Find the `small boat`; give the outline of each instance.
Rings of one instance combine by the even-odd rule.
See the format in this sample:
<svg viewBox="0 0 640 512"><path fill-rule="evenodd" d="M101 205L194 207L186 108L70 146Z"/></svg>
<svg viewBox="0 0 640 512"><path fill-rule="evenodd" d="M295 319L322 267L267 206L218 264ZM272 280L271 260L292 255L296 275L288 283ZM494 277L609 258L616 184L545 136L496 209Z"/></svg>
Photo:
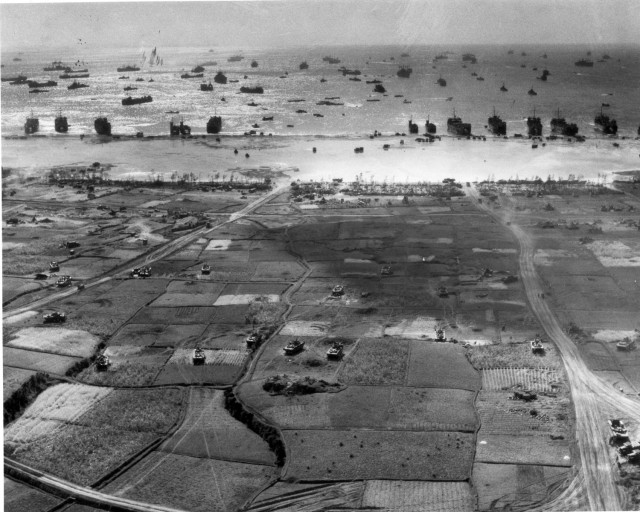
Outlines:
<svg viewBox="0 0 640 512"><path fill-rule="evenodd" d="M238 62L242 60L243 60L244 57L241 55L235 55L230 57L226 60L229 62Z"/></svg>
<svg viewBox="0 0 640 512"><path fill-rule="evenodd" d="M45 82L40 82L33 80L27 80L27 84L29 88L51 87L57 86L57 82L53 81L54 80L49 80Z"/></svg>
<svg viewBox="0 0 640 512"><path fill-rule="evenodd" d="M373 90L373 92L380 93L385 93L386 91L386 90L382 84L376 84Z"/></svg>
<svg viewBox="0 0 640 512"><path fill-rule="evenodd" d="M273 121L274 117L275 116L263 116L262 120L265 121Z"/></svg>
<svg viewBox="0 0 640 512"><path fill-rule="evenodd" d="M181 75L180 78L185 79L197 78L201 78L203 77L203 73L197 73L193 74L185 73Z"/></svg>
<svg viewBox="0 0 640 512"><path fill-rule="evenodd" d="M508 90L505 86L504 81L501 87L500 86L500 91L505 92L509 91Z"/></svg>
<svg viewBox="0 0 640 512"><path fill-rule="evenodd" d="M573 63L576 65L574 66L583 67L593 67L594 65L593 61L592 61L588 59L581 59Z"/></svg>
<svg viewBox="0 0 640 512"><path fill-rule="evenodd" d="M241 93L256 94L262 94L265 92L264 91L263 87L259 86L251 87L243 86L239 89Z"/></svg>
<svg viewBox="0 0 640 512"><path fill-rule="evenodd" d="M121 80L124 80L129 79L129 76L123 76L125 75L121 76L117 79Z"/></svg>
<svg viewBox="0 0 640 512"><path fill-rule="evenodd" d="M46 89L31 89L30 88L29 93L47 93L51 91L47 89Z"/></svg>
<svg viewBox="0 0 640 512"><path fill-rule="evenodd" d="M126 91L137 90L137 88L132 86L127 86L126 88L125 86L123 90Z"/></svg>
<svg viewBox="0 0 640 512"><path fill-rule="evenodd" d="M251 63L251 67L253 68L257 68L258 66L258 62L255 60L254 59Z"/></svg>
<svg viewBox="0 0 640 512"><path fill-rule="evenodd" d="M439 85L443 87L445 87L447 84L446 80L441 77L439 77L439 79L435 82Z"/></svg>
<svg viewBox="0 0 640 512"><path fill-rule="evenodd" d="M192 69L191 72L194 73L201 73L205 71L205 69L202 65L198 65Z"/></svg>
<svg viewBox="0 0 640 512"><path fill-rule="evenodd" d="M285 355L292 355L296 354L300 352L304 349L305 342L296 339L290 342L283 348Z"/></svg>
<svg viewBox="0 0 640 512"><path fill-rule="evenodd" d="M88 78L90 75L88 73L74 74L65 73L59 76L60 79L71 79Z"/></svg>
<svg viewBox="0 0 640 512"><path fill-rule="evenodd" d="M119 72L125 72L136 71L140 71L140 69L138 66L134 65L123 65L125 66L118 67L117 70Z"/></svg>
<svg viewBox="0 0 640 512"><path fill-rule="evenodd" d="M333 57L329 56L325 56L322 60L329 63L330 64L337 64L341 62L340 59Z"/></svg>
<svg viewBox="0 0 640 512"><path fill-rule="evenodd" d="M299 68L301 70L305 70L309 68L308 62L304 61L300 63Z"/></svg>
<svg viewBox="0 0 640 512"><path fill-rule="evenodd" d="M321 83L327 82L327 81L323 76L320 80Z"/></svg>
<svg viewBox="0 0 640 512"><path fill-rule="evenodd" d="M209 84L204 83L200 84L200 90L203 91L213 91L213 86L211 82L207 83Z"/></svg>
<svg viewBox="0 0 640 512"><path fill-rule="evenodd" d="M533 88L532 88L528 91L528 95L532 96L536 96L537 94Z"/></svg>

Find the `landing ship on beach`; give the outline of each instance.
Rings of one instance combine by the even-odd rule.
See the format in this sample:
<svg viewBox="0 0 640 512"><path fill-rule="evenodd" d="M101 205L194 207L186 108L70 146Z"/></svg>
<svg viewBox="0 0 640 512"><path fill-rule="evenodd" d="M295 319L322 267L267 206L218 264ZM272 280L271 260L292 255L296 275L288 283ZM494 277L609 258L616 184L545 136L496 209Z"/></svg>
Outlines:
<svg viewBox="0 0 640 512"><path fill-rule="evenodd" d="M211 116L207 123L206 129L207 133L214 134L220 133L222 125L222 121L220 116Z"/></svg>
<svg viewBox="0 0 640 512"><path fill-rule="evenodd" d="M397 76L403 78L409 78L412 72L413 71L411 67L407 66L402 66L398 69L397 74Z"/></svg>
<svg viewBox="0 0 640 512"><path fill-rule="evenodd" d="M533 116L527 118L528 135L529 137L540 136L542 135L542 124L540 118L535 116L535 108L534 111Z"/></svg>
<svg viewBox="0 0 640 512"><path fill-rule="evenodd" d="M64 133L68 132L68 126L67 117L64 116L63 117L61 113L55 118L55 131L59 133Z"/></svg>
<svg viewBox="0 0 640 512"><path fill-rule="evenodd" d="M471 123L463 123L461 118L457 117L454 109L453 117L447 119L447 130L449 134L460 136L467 136L471 134Z"/></svg>
<svg viewBox="0 0 640 512"><path fill-rule="evenodd" d="M111 125L106 117L100 117L95 119L94 124L94 129L98 135L104 135L111 136Z"/></svg>
<svg viewBox="0 0 640 512"><path fill-rule="evenodd" d="M35 117L34 116L32 112L31 117L27 118L24 126L25 134L32 134L38 131L39 129L39 119Z"/></svg>
<svg viewBox="0 0 640 512"><path fill-rule="evenodd" d="M502 120L498 115L497 117L494 106L493 116L488 118L488 129L495 135L506 135L506 122Z"/></svg>
<svg viewBox="0 0 640 512"><path fill-rule="evenodd" d="M552 132L555 133L559 133L565 136L575 136L578 132L578 126L573 123L567 123L565 118L560 117L560 113L559 109L558 109L556 118L552 118L550 123Z"/></svg>
<svg viewBox="0 0 640 512"><path fill-rule="evenodd" d="M608 135L613 135L617 134L618 127L615 119L611 119L606 115L602 111L602 106L601 108L600 114L596 115L594 120L596 129L602 131L603 134Z"/></svg>

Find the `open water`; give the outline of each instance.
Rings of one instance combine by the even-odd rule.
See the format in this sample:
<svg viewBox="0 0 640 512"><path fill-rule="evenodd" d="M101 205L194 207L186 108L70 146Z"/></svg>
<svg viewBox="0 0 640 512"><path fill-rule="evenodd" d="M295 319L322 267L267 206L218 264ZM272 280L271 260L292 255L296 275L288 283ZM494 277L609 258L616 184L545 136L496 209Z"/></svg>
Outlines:
<svg viewBox="0 0 640 512"><path fill-rule="evenodd" d="M549 122L558 108L567 121L577 123L582 135L595 136L593 119L603 103L611 105L603 110L618 121L619 135L635 137L640 123L640 47L618 47L542 46L386 47L353 47L266 49L157 48L157 53L163 60L163 66L143 65L140 72L117 72L116 68L126 64L139 64L144 50L148 56L152 49L106 49L96 52L73 50L2 53L2 77L23 74L38 81L55 80L59 84L46 93L30 95L28 85L1 84L1 126L3 135L22 135L25 119L32 111L40 120L40 133L54 135L54 117L61 111L70 121L70 134L93 134L93 120L100 115L108 116L115 134L132 134L141 130L147 135L168 134L169 111L179 111L178 117L191 126L194 134L205 133L207 119L215 113L223 118L223 133L240 134L251 129L281 135L365 135L377 130L384 133L405 132L410 118L423 127L427 116L437 125L439 134L446 133L446 119L455 111L478 134L485 136L487 119L495 110L507 123L508 134L526 133L525 117L535 112L542 118L545 134L549 134ZM79 60L89 69L90 77L78 80L90 86L72 91L66 88L72 81L57 78L63 72L46 72L42 69L56 59L72 65ZM181 79L179 75L209 60L218 64L206 66L204 79ZM121 106L121 99L127 96L151 95L154 102L133 106ZM341 66L362 71L361 81L351 81L338 70ZM264 87L264 95L239 93L241 85ZM410 78L400 78L395 75L401 63L414 69ZM237 83L215 84L212 79L218 70ZM315 102L334 96L344 106L318 106ZM372 79L382 80L387 96L373 92ZM582 57L594 60L594 67L576 67L573 63ZM475 64L461 62L463 53L473 52L479 61ZM212 81L214 92L200 92L200 83ZM321 60L327 54L341 59L341 64L330 64ZM227 62L228 57L239 52L245 57L240 62ZM547 82L537 79L545 68L550 72ZM435 83L439 77L447 79L446 88ZM301 61L309 63L309 70L299 70ZM131 85L138 89L125 93L123 87ZM262 116L274 116L274 121L263 121ZM254 59L260 64L256 69L249 66ZM447 55L446 59L433 60L439 55ZM533 87L536 97L526 93ZM508 92L499 91L503 82ZM253 99L259 106L247 106Z"/></svg>

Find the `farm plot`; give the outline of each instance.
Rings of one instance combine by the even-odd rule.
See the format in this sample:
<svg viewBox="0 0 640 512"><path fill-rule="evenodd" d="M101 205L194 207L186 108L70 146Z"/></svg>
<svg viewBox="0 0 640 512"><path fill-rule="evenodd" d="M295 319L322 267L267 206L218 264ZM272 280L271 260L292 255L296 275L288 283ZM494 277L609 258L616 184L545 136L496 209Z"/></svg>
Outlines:
<svg viewBox="0 0 640 512"><path fill-rule="evenodd" d="M7 366L3 366L3 389L2 387L3 395L3 403L16 391L35 374L37 373L36 371L20 369L21 368L14 368Z"/></svg>
<svg viewBox="0 0 640 512"><path fill-rule="evenodd" d="M256 248L249 251L249 261L254 263L265 262L296 262L297 260L296 256L284 250L263 250Z"/></svg>
<svg viewBox="0 0 640 512"><path fill-rule="evenodd" d="M21 445L14 450L9 448L5 441L5 454L10 457L29 466L52 474L81 485L88 486L115 469L158 438L156 434L147 432L137 432L106 427L88 427L65 423L60 429L31 443Z"/></svg>
<svg viewBox="0 0 640 512"><path fill-rule="evenodd" d="M172 354L172 349L131 346L109 346L104 353L109 357L111 364L106 371L98 371L95 366L91 366L80 373L77 379L90 384L116 386L147 386L153 384L156 377Z"/></svg>
<svg viewBox="0 0 640 512"><path fill-rule="evenodd" d="M3 365L28 370L39 371L55 375L63 375L75 364L82 360L81 358L68 356L64 356L14 348L3 346Z"/></svg>
<svg viewBox="0 0 640 512"><path fill-rule="evenodd" d="M165 259L154 262L152 266L152 273L153 277L169 278L184 277L188 277L188 269L198 263L197 257L196 259L172 260Z"/></svg>
<svg viewBox="0 0 640 512"><path fill-rule="evenodd" d="M385 336L389 336L410 339L423 339L427 337L433 337L435 333L435 328L441 324L435 317L416 317L414 318L400 318L394 319L385 327L384 332Z"/></svg>
<svg viewBox="0 0 640 512"><path fill-rule="evenodd" d="M473 470L473 482L478 495L478 507L481 511L508 508L514 511L524 511L532 509L541 502L547 502L564 489L564 484L572 475L571 471L564 467L548 466L525 464L495 464L475 463ZM589 505L585 502L576 502L573 510L585 510Z"/></svg>
<svg viewBox="0 0 640 512"><path fill-rule="evenodd" d="M340 222L320 222L318 223L314 223L302 224L294 226L288 230L289 238L294 241L301 240L308 240L312 241L321 240L335 240L339 238Z"/></svg>
<svg viewBox="0 0 640 512"><path fill-rule="evenodd" d="M545 343L545 356L539 356L532 354L529 343L508 343L510 344L476 346L467 349L467 355L474 368L479 369L504 368L533 368L560 371L564 366L556 348L550 343Z"/></svg>
<svg viewBox="0 0 640 512"><path fill-rule="evenodd" d="M428 387L477 390L481 388L481 378L471 365L465 355L464 349L458 345L447 343L429 342L414 340L411 344L411 352L407 377L407 385L417 387Z"/></svg>
<svg viewBox="0 0 640 512"><path fill-rule="evenodd" d="M195 281L172 281L167 287L165 293L156 299L151 305L157 307L198 306L211 306L215 301L224 287L222 283Z"/></svg>
<svg viewBox="0 0 640 512"><path fill-rule="evenodd" d="M354 347L355 340L350 338L337 338L304 336L305 345L302 352L295 355L285 355L283 349L288 343L298 338L297 336L277 335L272 338L264 347L260 357L257 361L253 374L255 378L262 378L277 374L285 373L294 376L308 376L320 379L335 380L340 366L340 361L331 361L327 359L326 352L331 347L334 340L339 340L344 344L345 358L349 356Z"/></svg>
<svg viewBox="0 0 640 512"><path fill-rule="evenodd" d="M276 484L266 489L255 499L247 510L251 512L275 512L279 511L314 512L320 512L328 510L357 510L360 506L366 482L345 482L320 484L275 482Z"/></svg>
<svg viewBox="0 0 640 512"><path fill-rule="evenodd" d="M208 326L204 332L192 346L191 342L185 344L182 348L195 348L196 344L205 349L217 349L242 350L246 348L246 338L251 332L251 328L245 324L228 324L216 323Z"/></svg>
<svg viewBox="0 0 640 512"><path fill-rule="evenodd" d="M623 241L613 240L598 240L591 243L587 246L593 253L603 266L608 267L635 267L640 266L640 259L639 255L640 245L637 240L627 238Z"/></svg>
<svg viewBox="0 0 640 512"><path fill-rule="evenodd" d="M478 440L475 460L478 462L510 464L536 464L571 467L572 463L570 442L566 440L553 440L548 436L527 436L524 443L522 435L502 435L484 434L481 430L478 434Z"/></svg>
<svg viewBox="0 0 640 512"><path fill-rule="evenodd" d="M75 422L80 425L97 428L107 426L120 430L125 430L137 432L150 432L160 434L168 432L180 419L182 409L186 398L184 390L175 388L165 388L161 389L115 389L83 413Z"/></svg>
<svg viewBox="0 0 640 512"><path fill-rule="evenodd" d="M4 277L3 275L2 284L2 299L3 303L11 300L21 294L27 292L40 289L46 286L46 284L34 282L31 278L18 278ZM3 257L3 263L4 265L6 260ZM34 270L41 270L41 268L37 268ZM5 273L7 271L5 265Z"/></svg>
<svg viewBox="0 0 640 512"><path fill-rule="evenodd" d="M179 307L146 307L140 310L129 322L129 324L162 324L166 325L203 324L207 324L213 321L216 310L213 306L207 307L185 306Z"/></svg>
<svg viewBox="0 0 640 512"><path fill-rule="evenodd" d="M148 346L165 347L172 347L195 346L203 333L207 327L207 324L168 325L162 324L127 324L120 329L107 343L111 346L123 346L123 345L144 347Z"/></svg>
<svg viewBox="0 0 640 512"><path fill-rule="evenodd" d="M475 508L475 498L468 482L433 482L411 481L377 480L368 480L365 485L365 490L361 506L373 509L393 510L395 512L414 512L418 510L425 510L443 512L473 512Z"/></svg>
<svg viewBox="0 0 640 512"><path fill-rule="evenodd" d="M54 354L81 357L90 357L94 352L100 341L97 337L85 331L56 328L32 327L19 330L15 333L15 337L7 345L11 347L22 349L54 353Z"/></svg>
<svg viewBox="0 0 640 512"><path fill-rule="evenodd" d="M204 388L190 388L189 393L189 404L185 419L178 430L158 450L177 455L183 455L192 457L231 460L239 462L274 465L274 454L270 450L268 444L259 436L244 425L230 416L224 406L224 391Z"/></svg>
<svg viewBox="0 0 640 512"><path fill-rule="evenodd" d="M285 476L306 480L352 480L359 479L444 480L449 481L464 480L470 476L474 449L474 438L472 434L444 432L427 432L363 431L285 430L283 433L290 455Z"/></svg>
<svg viewBox="0 0 640 512"><path fill-rule="evenodd" d="M204 365L194 365L192 359L194 351L187 349L177 349L167 363L161 370L153 383L161 385L172 384L186 384L203 383L225 385L231 384L237 380L243 370L245 362L250 355L245 351L229 350L204 350L206 359Z"/></svg>
<svg viewBox="0 0 640 512"><path fill-rule="evenodd" d="M112 388L100 388L78 384L59 384L43 391L18 419L9 425L5 432L5 446L12 450L20 449L41 439L50 437L66 424L74 422L88 410L111 393Z"/></svg>
<svg viewBox="0 0 640 512"><path fill-rule="evenodd" d="M271 466L248 464L170 454L156 451L107 486L104 490L111 494L154 504L197 512L225 512L237 510L274 476L275 471Z"/></svg>
<svg viewBox="0 0 640 512"><path fill-rule="evenodd" d="M539 435L566 438L570 437L570 419L573 414L572 407L566 390L558 396L552 396L538 395L537 400L527 403L516 400L511 400L513 394L502 391L488 391L482 390L479 394L475 404L480 418L482 434L534 436Z"/></svg>
<svg viewBox="0 0 640 512"><path fill-rule="evenodd" d="M612 346L611 352L605 344L597 342L589 342L580 346L580 351L586 356L585 358L590 368L597 371L617 371L617 366L615 353Z"/></svg>
<svg viewBox="0 0 640 512"><path fill-rule="evenodd" d="M4 509L8 512L29 512L48 511L63 501L59 498L22 483L18 482L4 476Z"/></svg>
<svg viewBox="0 0 640 512"><path fill-rule="evenodd" d="M288 286L284 284L274 283L242 283L238 284L230 284L226 285L218 298L214 303L215 306L250 304L258 299L263 301L276 302L280 301L280 295L285 291Z"/></svg>
<svg viewBox="0 0 640 512"><path fill-rule="evenodd" d="M287 322L280 332L282 335L293 336L301 336L305 337L322 336L328 333L331 322L327 320L314 321L306 320L293 320Z"/></svg>
<svg viewBox="0 0 640 512"><path fill-rule="evenodd" d="M577 310L597 311L610 310L630 311L634 308L629 302L628 297L624 290L620 288L614 279L610 276L568 275L560 275L553 272L554 268L550 267L551 271L543 272L543 276L551 282L562 283L562 287L556 285L553 289L552 297L555 302L561 305L566 309Z"/></svg>
<svg viewBox="0 0 640 512"><path fill-rule="evenodd" d="M61 265L61 272L71 276L74 279L87 279L104 273L121 263L121 260L110 258L101 258L81 256L68 261Z"/></svg>
<svg viewBox="0 0 640 512"><path fill-rule="evenodd" d="M382 338L384 339L363 339L359 341L357 349L346 361L339 375L340 380L351 385L404 385L407 374L408 359L410 347L408 340Z"/></svg>
<svg viewBox="0 0 640 512"><path fill-rule="evenodd" d="M558 372L552 369L548 369L540 368L536 369L524 368L504 368L500 369L488 369L482 370L482 389L486 391L492 391L507 390L513 388L517 388L526 389L538 392L551 392L557 390L560 384Z"/></svg>
<svg viewBox="0 0 640 512"><path fill-rule="evenodd" d="M266 280L281 281L294 281L300 278L304 273L304 268L296 261L262 261L257 263L256 270L252 278L252 281L262 281Z"/></svg>

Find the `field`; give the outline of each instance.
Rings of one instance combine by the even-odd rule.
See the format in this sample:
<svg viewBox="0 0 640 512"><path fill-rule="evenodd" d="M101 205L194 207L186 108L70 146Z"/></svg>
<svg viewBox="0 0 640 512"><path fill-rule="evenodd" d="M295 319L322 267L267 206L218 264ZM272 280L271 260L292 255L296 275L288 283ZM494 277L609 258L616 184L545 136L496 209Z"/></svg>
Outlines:
<svg viewBox="0 0 640 512"><path fill-rule="evenodd" d="M237 510L274 476L274 469L269 466L238 463L205 458L196 458L155 451L104 489L108 493L154 504L197 512L225 512Z"/></svg>
<svg viewBox="0 0 640 512"><path fill-rule="evenodd" d="M350 386L339 392L296 396L268 395L261 387L262 381L253 381L239 386L239 398L283 429L364 429L430 431L456 431L475 432L477 421L473 405L475 394L468 391L449 389L408 388L391 386Z"/></svg>
<svg viewBox="0 0 640 512"><path fill-rule="evenodd" d="M324 431L286 430L284 436L290 455L285 477L293 477L304 480L395 479L402 480L464 480L470 476L474 449L474 434L443 432L404 432L367 430L363 431L341 430Z"/></svg>
<svg viewBox="0 0 640 512"><path fill-rule="evenodd" d="M407 385L421 387L436 387L460 389L475 390L479 389L481 385L481 380L480 376L469 363L465 355L464 349L458 345L447 343L411 341L411 354L407 379Z"/></svg>
<svg viewBox="0 0 640 512"><path fill-rule="evenodd" d="M3 348L3 365L35 371L40 371L57 375L63 375L75 364L81 360L81 358L51 354L45 354L38 352L13 348L5 346Z"/></svg>
<svg viewBox="0 0 640 512"><path fill-rule="evenodd" d="M127 324L120 329L108 342L110 346L136 346L145 347L149 346L164 347L179 347L193 344L194 346L207 327L206 324L181 325L161 324Z"/></svg>
<svg viewBox="0 0 640 512"><path fill-rule="evenodd" d="M469 348L467 352L470 361L474 368L479 369L504 368L529 368L560 371L563 367L562 361L556 348L549 342L544 343L545 353L543 357L532 354L529 343L506 344L500 345L488 345Z"/></svg>
<svg viewBox="0 0 640 512"><path fill-rule="evenodd" d="M402 340L383 338L385 339L372 339L360 340L352 355L346 359L345 364L340 372L339 379L347 384L356 385L403 385L406 379L409 350L409 341Z"/></svg>
<svg viewBox="0 0 640 512"><path fill-rule="evenodd" d="M509 506L511 510L523 512L529 510L542 500L547 500L561 491L566 482L572 475L571 469L563 467L534 465L528 464L495 464L475 463L473 471L473 482L478 494L478 507L481 511L494 509ZM589 506L585 503L575 503L575 510L583 510Z"/></svg>
<svg viewBox="0 0 640 512"><path fill-rule="evenodd" d="M570 442L566 440L553 440L547 436L528 436L524 438L519 435L500 435L484 434L480 431L478 435L478 445L475 460L479 462L510 464L535 464L571 467L573 463L571 456Z"/></svg>
<svg viewBox="0 0 640 512"><path fill-rule="evenodd" d="M504 368L500 369L488 369L482 370L482 387L483 391L492 391L507 390L515 387L538 392L551 392L558 389L560 382L560 378L557 371L553 370L537 368L536 369L524 368Z"/></svg>
<svg viewBox="0 0 640 512"><path fill-rule="evenodd" d="M8 366L3 366L3 403L30 378L37 373L31 370L25 370L17 368L13 368Z"/></svg>
<svg viewBox="0 0 640 512"><path fill-rule="evenodd" d="M228 460L239 462L270 465L274 464L274 456L266 442L243 424L231 417L224 407L224 400L223 391L204 388L191 388L189 394L189 404L185 419L178 430L158 450L173 454L201 458L208 458Z"/></svg>
<svg viewBox="0 0 640 512"><path fill-rule="evenodd" d="M360 481L352 482L326 483L287 483L279 481L264 491L255 499L247 510L251 512L283 512L287 511L308 512L318 512L335 509L344 509L348 510L360 508L365 487L365 482Z"/></svg>
<svg viewBox="0 0 640 512"><path fill-rule="evenodd" d="M179 306L181 307L146 307L140 310L129 322L133 324L151 324L180 325L205 324L213 321L216 309L217 308L211 307Z"/></svg>
<svg viewBox="0 0 640 512"><path fill-rule="evenodd" d="M177 349L160 371L154 383L163 385L170 384L211 384L226 385L235 382L243 369L245 361L248 356L246 350L239 351L235 350L204 350L206 358L204 365L194 365L192 359L194 351L190 349Z"/></svg>
<svg viewBox="0 0 640 512"><path fill-rule="evenodd" d="M63 500L34 488L6 477L4 477L4 510L7 512L27 512L46 511L59 504Z"/></svg>
<svg viewBox="0 0 640 512"><path fill-rule="evenodd" d="M28 328L17 331L14 338L7 345L14 348L46 352L62 355L81 357L90 357L94 352L100 340L95 336L85 331L73 330L61 328L49 328L41 327L39 328Z"/></svg>
<svg viewBox="0 0 640 512"><path fill-rule="evenodd" d="M223 288L221 283L194 281L172 281L167 287L165 293L156 299L151 305L157 307L196 306L212 306Z"/></svg>
<svg viewBox="0 0 640 512"><path fill-rule="evenodd" d="M172 349L156 348L149 348L133 346L109 346L104 353L110 358L111 364L106 371L98 371L93 365L84 370L78 375L78 379L89 384L93 384L105 386L144 386L153 384L158 374L172 354Z"/></svg>
<svg viewBox="0 0 640 512"><path fill-rule="evenodd" d="M392 510L396 512L413 512L418 509L442 512L471 512L475 510L475 498L469 484L465 482L431 482L380 480L371 480L366 482L362 506L377 509Z"/></svg>

